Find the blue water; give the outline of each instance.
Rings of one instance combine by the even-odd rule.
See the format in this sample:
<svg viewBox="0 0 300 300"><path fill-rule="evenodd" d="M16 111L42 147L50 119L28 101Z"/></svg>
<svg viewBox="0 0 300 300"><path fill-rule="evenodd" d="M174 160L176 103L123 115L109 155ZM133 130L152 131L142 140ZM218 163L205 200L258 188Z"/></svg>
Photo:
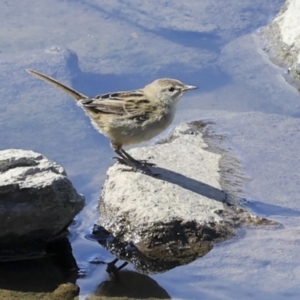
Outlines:
<svg viewBox="0 0 300 300"><path fill-rule="evenodd" d="M69 84L81 92L91 96L106 92L139 88L160 77L176 78L190 85L198 85L200 89L184 97L179 108L179 119L190 119L185 113L190 110L199 110L199 118L210 117L210 111L239 112L252 111L290 116L299 115L300 109L296 93L292 98L288 91L281 87L275 89L264 74L269 62L249 36L244 41L243 36L256 32L273 18L284 1L279 0L257 1L213 1L208 5L190 1L176 4L166 1L154 4L135 1L63 1L55 0L50 7L41 2L28 1L16 4L7 1L0 4L2 24L0 46L0 87L2 108L0 112L0 149L15 148L32 149L61 164L66 170L76 189L86 197L87 205L76 219L76 226L71 227L71 240L74 256L82 272L82 277L77 280L82 298L96 290L97 286L107 279L104 265L90 263L96 260L109 261L115 258L95 242L86 239L98 217L97 206L106 170L113 162L113 153L106 138L95 131L81 109L67 96L27 74L25 68L37 69ZM272 297L296 299L297 292L296 288L278 294L267 289L255 290L245 282L230 279L231 275L219 274L215 266L208 266L212 261L225 270L226 258L232 247L240 247L236 240L217 246L204 260L200 259L190 265L180 267L165 273L151 276L173 299L268 299ZM250 205L254 212L264 215L299 216L298 210L286 209L277 205L269 206L257 200ZM257 272L263 272L268 266L267 261L256 265ZM234 261L237 273L239 265L248 259L241 256ZM205 21L196 18L201 9L207 11ZM279 75L285 70L277 69ZM256 234L250 231L249 236Z"/></svg>

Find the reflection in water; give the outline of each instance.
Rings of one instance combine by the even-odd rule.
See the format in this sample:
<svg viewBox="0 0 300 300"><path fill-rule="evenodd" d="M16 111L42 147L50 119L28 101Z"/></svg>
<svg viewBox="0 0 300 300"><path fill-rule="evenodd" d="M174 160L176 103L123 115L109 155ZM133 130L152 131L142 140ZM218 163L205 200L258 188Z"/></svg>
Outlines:
<svg viewBox="0 0 300 300"><path fill-rule="evenodd" d="M71 246L67 238L61 239L49 245L46 256L44 258L19 261L4 262L0 264L0 289L27 292L53 292L60 284L67 283L71 283L75 284L77 277L77 272L78 268L75 260L72 254Z"/></svg>
<svg viewBox="0 0 300 300"><path fill-rule="evenodd" d="M127 270L123 270L118 273L118 280L111 278L99 284L94 294L86 298L88 300L92 300L103 299L102 296L111 297L118 297L121 299L127 298L140 299L147 299L151 298L158 299L171 299L170 295L154 280L149 276L132 271Z"/></svg>
<svg viewBox="0 0 300 300"><path fill-rule="evenodd" d="M162 249L158 248L148 252L144 249L138 249L132 242L122 241L114 236L103 227L102 226L94 225L93 234L87 237L87 238L95 240L119 259L132 263L137 270L145 274L161 273L179 266L187 264L208 253L212 249L213 244L209 242L203 242L184 247L173 247L167 244L163 245ZM108 264L107 272L115 274L117 270L123 268L123 265L119 266L113 266L117 261L117 259Z"/></svg>

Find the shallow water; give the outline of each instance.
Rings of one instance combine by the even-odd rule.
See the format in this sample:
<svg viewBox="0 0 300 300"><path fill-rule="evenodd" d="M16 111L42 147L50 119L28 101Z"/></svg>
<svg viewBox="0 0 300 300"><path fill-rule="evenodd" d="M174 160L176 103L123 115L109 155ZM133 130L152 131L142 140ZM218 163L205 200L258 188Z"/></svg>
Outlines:
<svg viewBox="0 0 300 300"><path fill-rule="evenodd" d="M190 85L198 85L200 89L187 95L182 99L175 124L181 121L212 118L216 121L218 130L228 135L228 145L236 151L241 159L241 169L252 180L245 184L245 193L249 199L256 199L248 205L257 213L271 217L284 224L284 230L246 229L240 231L234 240L217 245L209 254L189 265L176 268L165 273L150 276L173 299L270 299L298 299L300 290L297 283L300 268L297 257L299 246L297 225L300 207L296 200L299 190L296 184L298 176L296 171L300 165L299 159L288 159L296 155L300 140L297 130L300 105L298 92L286 83L283 77L284 70L273 66L261 49L258 39L252 34L271 20L278 11L283 2L270 0L244 1L202 1L198 4L191 1L164 2L120 1L52 1L52 6L30 0L16 4L7 1L0 4L0 13L2 24L0 46L0 86L2 106L0 113L0 131L1 149L12 148L32 149L61 164L66 170L76 189L86 197L87 205L77 218L70 235L74 256L81 270L76 282L80 287L81 299L94 292L99 284L107 279L104 264L91 263L98 260L109 261L115 258L96 243L86 238L98 218L97 205L106 170L113 162L108 140L95 131L79 107L68 97L27 74L24 68L33 68L62 80L82 92L91 95L112 91L138 88L159 77L175 77ZM275 131L265 129L271 124L278 127ZM147 278L140 276L141 281L145 280L147 286Z"/></svg>

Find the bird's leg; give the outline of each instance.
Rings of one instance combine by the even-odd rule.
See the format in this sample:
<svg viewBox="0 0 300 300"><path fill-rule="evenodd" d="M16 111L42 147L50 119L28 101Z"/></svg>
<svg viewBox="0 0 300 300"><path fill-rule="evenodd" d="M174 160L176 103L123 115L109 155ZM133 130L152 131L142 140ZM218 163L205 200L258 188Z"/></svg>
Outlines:
<svg viewBox="0 0 300 300"><path fill-rule="evenodd" d="M138 160L134 159L131 155L122 148L119 150L130 160L134 162L136 163L134 164L139 164L143 166L156 166L154 165L156 164L150 163L146 160Z"/></svg>
<svg viewBox="0 0 300 300"><path fill-rule="evenodd" d="M155 164L149 163L146 161L140 161L135 159L127 153L124 149L120 149L119 152L117 152L122 158L119 159L120 162L120 159L122 163L125 163L129 165L132 166L131 164L132 164L136 167L132 167L134 172L138 171L144 174L156 177L161 175L158 173L154 173L147 167L151 166L155 166ZM129 164L127 162L127 161L131 163Z"/></svg>
<svg viewBox="0 0 300 300"><path fill-rule="evenodd" d="M136 171L138 170L138 165L134 162L136 161L132 161L123 154L121 150L117 149L113 150L121 157L116 159L120 160L118 161L125 164L131 167L132 167L133 170Z"/></svg>
<svg viewBox="0 0 300 300"><path fill-rule="evenodd" d="M124 150L123 151L122 146L115 144L111 143L111 145L114 150L120 157L121 158L116 158L120 161L118 162L124 163L129 166L133 168L131 169L136 172L138 171L146 174L153 175L151 171L147 166L136 160L132 157Z"/></svg>

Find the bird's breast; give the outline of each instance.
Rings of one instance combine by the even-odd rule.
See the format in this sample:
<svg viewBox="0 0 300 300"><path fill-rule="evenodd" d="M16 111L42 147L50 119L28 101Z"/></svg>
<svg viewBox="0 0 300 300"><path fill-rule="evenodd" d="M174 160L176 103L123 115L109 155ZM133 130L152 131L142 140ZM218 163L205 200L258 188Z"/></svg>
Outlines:
<svg viewBox="0 0 300 300"><path fill-rule="evenodd" d="M173 121L175 113L173 110L167 109L165 110L148 116L147 120L141 123L137 122L138 123L132 122L128 126L124 126L123 131L123 136L125 137L123 145L135 144L147 141L153 138L161 133L168 128Z"/></svg>
<svg viewBox="0 0 300 300"><path fill-rule="evenodd" d="M174 118L176 108L171 109L167 107L168 108L162 108L152 112L152 113L145 114L144 120L143 118L138 119L122 117L111 114L107 114L91 112L86 110L91 119L93 125L98 131L107 136L110 140L123 145L127 145L136 144L147 141L153 138L163 132L172 122Z"/></svg>

